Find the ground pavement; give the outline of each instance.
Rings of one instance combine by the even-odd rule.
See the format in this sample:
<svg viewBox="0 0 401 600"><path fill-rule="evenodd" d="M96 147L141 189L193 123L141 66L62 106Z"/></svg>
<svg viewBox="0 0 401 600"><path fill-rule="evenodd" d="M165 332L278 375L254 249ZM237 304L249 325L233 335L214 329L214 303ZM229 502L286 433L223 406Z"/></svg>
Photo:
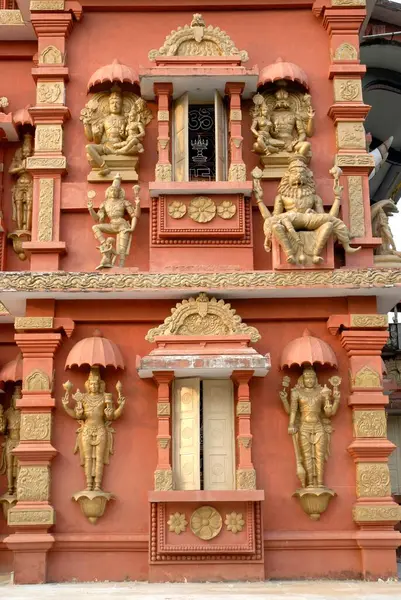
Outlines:
<svg viewBox="0 0 401 600"><path fill-rule="evenodd" d="M0 585L0 600L151 600L306 600L401 600L401 582L388 581L375 583L351 582L303 581L305 582L271 582L261 583L181 584L114 583L64 584L52 584L32 586L24 586Z"/></svg>

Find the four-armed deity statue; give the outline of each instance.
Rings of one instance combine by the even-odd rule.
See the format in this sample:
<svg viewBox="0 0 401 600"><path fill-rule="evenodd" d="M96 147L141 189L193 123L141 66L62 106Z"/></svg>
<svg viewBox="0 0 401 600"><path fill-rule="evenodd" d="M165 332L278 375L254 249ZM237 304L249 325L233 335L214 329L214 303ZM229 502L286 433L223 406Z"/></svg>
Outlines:
<svg viewBox="0 0 401 600"><path fill-rule="evenodd" d="M278 177L283 175L289 158L296 153L304 156L309 163L311 155L311 145L307 138L313 136L313 129L314 111L311 105L311 96L308 94L292 93L283 88L279 88L274 94L256 94L253 99L254 107L251 111L252 120L251 131L256 139L253 148L254 152L261 155L261 160L264 167L263 178Z"/></svg>
<svg viewBox="0 0 401 600"><path fill-rule="evenodd" d="M93 202L89 198L87 204L89 212L96 223L92 228L95 237L100 243L99 249L102 255L101 263L96 268L112 268L118 255L120 262L120 267L124 266L126 258L129 254L132 235L137 225L140 215L139 185L133 186L134 201L134 205L126 199L124 190L121 186L121 178L118 173L114 178L112 185L107 188L104 201L97 212L93 208ZM114 239L110 237L106 238L105 234L116 234L116 248L114 248ZM126 213L130 216L130 223L124 218ZM106 216L110 222L105 222Z"/></svg>
<svg viewBox="0 0 401 600"><path fill-rule="evenodd" d="M88 160L93 169L88 177L88 181L111 180L118 169L125 181L135 181L139 178L136 169L139 154L143 153L143 139L145 135L145 128L152 118L152 114L143 99L130 92L122 92L118 86L114 86L109 93L96 93L82 110L80 119L83 123L86 137L89 143L86 147Z"/></svg>
<svg viewBox="0 0 401 600"><path fill-rule="evenodd" d="M306 510L312 519L318 519L327 505L329 499L335 493L324 485L324 474L325 464L330 454L330 446L332 429L331 424L331 418L335 416L339 407L340 397L339 386L342 378L334 376L328 381L333 387L332 391L327 385L320 385L314 367L305 367L295 386L291 390L289 403L288 398L288 389L290 385L290 378L286 375L283 380L283 390L280 395L284 408L289 417L288 432L293 438L297 474L302 487L296 493L306 505Z"/></svg>
<svg viewBox="0 0 401 600"><path fill-rule="evenodd" d="M13 393L10 406L5 412L0 404L0 433L5 435L5 441L2 445L3 449L0 459L0 474L6 474L7 478L7 488L9 496L15 496L16 492L16 488L18 471L18 458L13 454L13 450L18 446L20 438L20 429L21 413L16 407L16 401L21 398L21 386L16 386Z"/></svg>
<svg viewBox="0 0 401 600"><path fill-rule="evenodd" d="M338 216L341 203L342 188L339 184L340 169L335 168L330 171L334 177L334 201L328 213L324 211L322 199L317 195L312 171L307 167L306 160L303 155L296 155L290 159L288 168L279 185L272 214L263 202L263 192L260 182L262 171L257 167L253 170L254 184L254 190L258 206L264 220L265 246L266 251L270 251L273 235L284 252L288 263L304 265L313 264L318 265L324 260L321 255L331 235L340 242L346 253L353 253L359 250L350 246L351 238L348 228Z"/></svg>
<svg viewBox="0 0 401 600"><path fill-rule="evenodd" d="M26 133L23 138L22 146L16 151L8 172L17 178L12 190L12 219L16 225L16 229L8 236L13 242L13 246L20 259L24 260L26 256L22 248L22 242L31 240L33 199L33 180L32 176L27 170L27 158L33 155L33 138L31 134Z"/></svg>
<svg viewBox="0 0 401 600"><path fill-rule="evenodd" d="M105 383L100 377L99 367L91 367L90 373L85 385L85 392L81 393L79 389L72 397L75 401L75 405L72 409L69 404L72 387L72 383L68 381L62 385L66 391L62 401L65 410L69 416L79 421L80 426L77 432L77 439L74 453L79 451L81 462L85 472L87 491L102 491L102 482L104 465L109 464L109 458L113 451L113 435L114 431L110 422L119 418L124 408L125 399L122 395L122 386L119 381L116 386L117 394L117 406L114 404L112 394L105 391Z"/></svg>

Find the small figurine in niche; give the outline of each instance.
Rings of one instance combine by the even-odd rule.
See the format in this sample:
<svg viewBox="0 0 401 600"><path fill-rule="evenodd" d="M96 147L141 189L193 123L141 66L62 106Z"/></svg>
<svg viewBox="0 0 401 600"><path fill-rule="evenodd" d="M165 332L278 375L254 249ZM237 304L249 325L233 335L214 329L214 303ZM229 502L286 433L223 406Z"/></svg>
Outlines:
<svg viewBox="0 0 401 600"><path fill-rule="evenodd" d="M105 196L105 200L101 205L97 213L93 208L93 202L89 198L87 204L90 215L98 223L92 227L95 238L100 242L100 250L103 254L102 248L106 241L105 234L116 234L116 252L120 258L120 267L124 266L126 258L129 254L132 235L137 225L140 215L140 202L139 193L140 189L139 185L133 185L134 205L126 199L124 190L121 186L121 176L118 174L114 177L112 185L107 188ZM124 218L126 211L131 219L130 224ZM112 266L101 263L97 268L102 268ZM104 222L107 216L109 219L109 223Z"/></svg>
<svg viewBox="0 0 401 600"><path fill-rule="evenodd" d="M16 492L16 487L18 471L18 458L14 456L13 451L18 445L20 440L20 431L21 413L16 407L16 401L21 398L21 386L15 386L13 393L10 407L4 413L0 404L0 432L6 436L5 442L2 444L3 448L2 454L0 460L0 474L7 474L7 480L8 494L13 496Z"/></svg>
<svg viewBox="0 0 401 600"><path fill-rule="evenodd" d="M63 406L69 416L79 421L80 426L77 432L77 438L74 453L80 452L81 464L84 468L87 487L87 491L102 491L102 482L104 465L109 464L109 458L113 451L113 438L114 430L111 426L111 422L119 418L124 410L125 400L122 394L122 386L119 381L116 386L117 394L117 408L114 404L112 394L105 392L105 383L100 376L99 367L91 367L90 373L85 385L85 392L81 393L79 389L72 397L75 401L75 407L70 409L69 404L72 387L72 383L68 381L63 384L65 394L62 400Z"/></svg>
<svg viewBox="0 0 401 600"><path fill-rule="evenodd" d="M109 237L101 245L97 247L102 255L101 263L95 268L98 270L104 268L110 268L114 266L115 261L118 254L114 248L114 242L115 242L114 238Z"/></svg>
<svg viewBox="0 0 401 600"><path fill-rule="evenodd" d="M13 241L13 248L21 260L25 260L26 255L22 247L22 242L31 240L33 200L33 180L32 176L27 170L27 159L33 155L33 136L29 133L24 133L22 146L15 153L9 171L9 173L16 177L16 181L12 189L12 219L16 225L16 229L7 236Z"/></svg>

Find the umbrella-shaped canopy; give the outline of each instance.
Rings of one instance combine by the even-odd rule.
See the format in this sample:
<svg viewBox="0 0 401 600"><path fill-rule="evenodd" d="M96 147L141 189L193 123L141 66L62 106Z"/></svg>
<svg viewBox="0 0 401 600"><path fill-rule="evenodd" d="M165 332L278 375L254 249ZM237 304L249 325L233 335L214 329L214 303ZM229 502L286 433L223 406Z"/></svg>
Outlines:
<svg viewBox="0 0 401 600"><path fill-rule="evenodd" d="M316 363L337 367L337 360L333 350L327 343L322 340L311 335L309 331L305 329L303 336L292 340L283 350L280 363L281 368L290 367L294 365L301 366L308 364L312 365Z"/></svg>
<svg viewBox="0 0 401 600"><path fill-rule="evenodd" d="M13 113L13 121L16 126L23 126L28 125L33 126L34 124L31 116L29 112L30 105L27 105L26 107L18 110Z"/></svg>
<svg viewBox="0 0 401 600"><path fill-rule="evenodd" d="M21 352L15 359L5 364L0 371L0 382L4 382L11 381L15 382L18 381L22 381L23 377L23 360Z"/></svg>
<svg viewBox="0 0 401 600"><path fill-rule="evenodd" d="M65 367L66 369L75 366L79 367L83 365L96 366L101 366L105 367L109 366L125 369L124 361L118 346L108 338L102 337L100 331L96 330L93 335L93 337L85 338L76 343L71 350L67 358Z"/></svg>
<svg viewBox="0 0 401 600"><path fill-rule="evenodd" d="M139 77L137 72L131 67L121 64L116 58L112 63L101 67L93 73L89 80L87 87L88 91L96 91L92 89L105 83L112 83L116 82L121 83L129 83L133 85L139 85Z"/></svg>
<svg viewBox="0 0 401 600"><path fill-rule="evenodd" d="M275 62L263 68L260 74L258 86L259 88L267 83L273 83L280 80L287 80L300 83L307 91L309 88L308 77L304 71L300 67L293 63L284 61L279 57Z"/></svg>

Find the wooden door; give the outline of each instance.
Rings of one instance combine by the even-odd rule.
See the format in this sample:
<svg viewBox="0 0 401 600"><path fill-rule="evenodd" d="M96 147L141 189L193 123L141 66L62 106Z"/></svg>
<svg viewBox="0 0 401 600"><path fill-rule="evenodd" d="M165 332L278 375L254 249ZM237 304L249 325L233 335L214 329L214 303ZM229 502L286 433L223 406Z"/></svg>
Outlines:
<svg viewBox="0 0 401 600"><path fill-rule="evenodd" d="M174 489L179 490L200 490L200 380L195 378L193 379L177 379L174 383L173 433L173 461Z"/></svg>
<svg viewBox="0 0 401 600"><path fill-rule="evenodd" d="M234 412L233 385L231 380L203 380L203 450L204 490L230 490L235 489L235 455L234 432Z"/></svg>
<svg viewBox="0 0 401 600"><path fill-rule="evenodd" d="M174 178L175 181L189 181L189 163L188 140L188 93L185 93L175 101L173 126L174 146L173 158Z"/></svg>

